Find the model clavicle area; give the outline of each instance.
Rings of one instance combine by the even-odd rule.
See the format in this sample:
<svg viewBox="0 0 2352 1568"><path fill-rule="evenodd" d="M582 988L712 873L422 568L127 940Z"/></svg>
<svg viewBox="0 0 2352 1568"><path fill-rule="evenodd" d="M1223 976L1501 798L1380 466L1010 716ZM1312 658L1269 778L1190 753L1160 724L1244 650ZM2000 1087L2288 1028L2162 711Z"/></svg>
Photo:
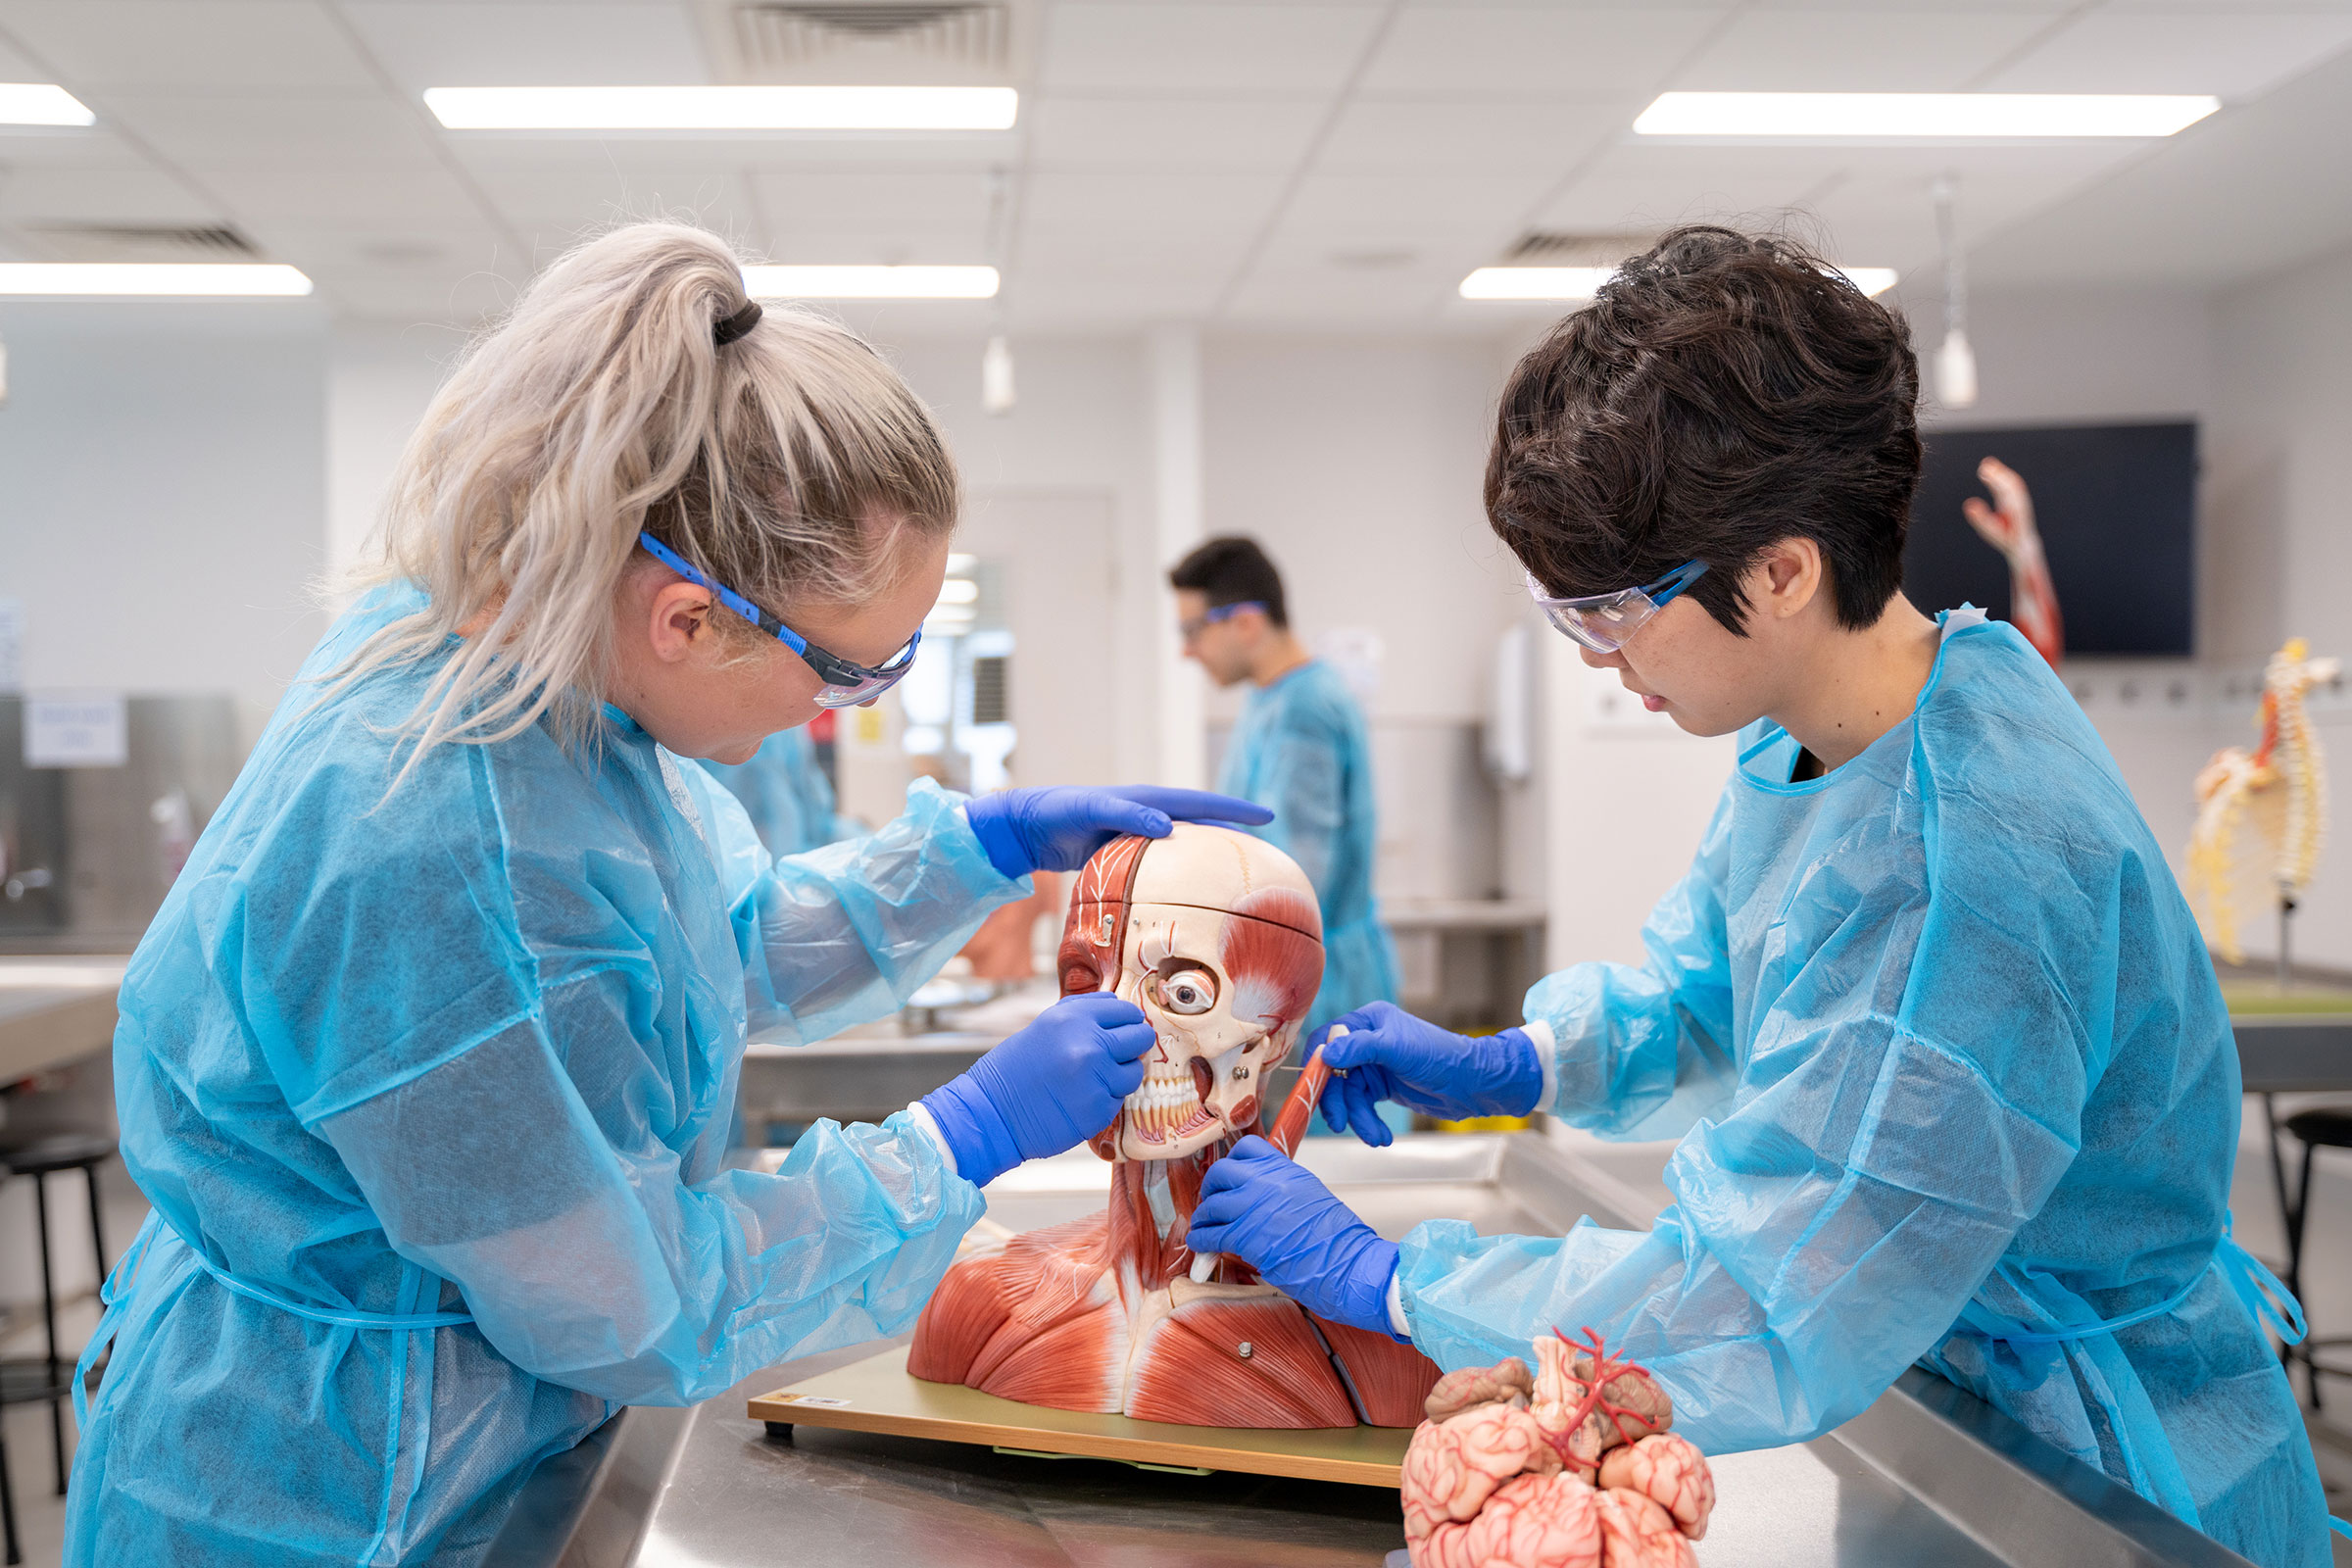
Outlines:
<svg viewBox="0 0 2352 1568"><path fill-rule="evenodd" d="M1258 1131L1269 1073L1290 1056L1324 974L1322 931L1313 885L1286 854L1242 833L1184 823L1163 840L1118 839L1094 857L1078 879L1057 959L1064 998L1107 992L1140 1008L1154 1034L1141 1085L1090 1146L1114 1165L1107 1211L1020 1236L956 1263L919 1321L907 1368L916 1378L966 1385L1027 1403L1187 1424L1269 1428L1415 1424L1439 1369L1392 1337L1314 1317L1236 1259L1222 1259L1198 1282L1187 1235L1204 1173L1244 1136Z"/></svg>

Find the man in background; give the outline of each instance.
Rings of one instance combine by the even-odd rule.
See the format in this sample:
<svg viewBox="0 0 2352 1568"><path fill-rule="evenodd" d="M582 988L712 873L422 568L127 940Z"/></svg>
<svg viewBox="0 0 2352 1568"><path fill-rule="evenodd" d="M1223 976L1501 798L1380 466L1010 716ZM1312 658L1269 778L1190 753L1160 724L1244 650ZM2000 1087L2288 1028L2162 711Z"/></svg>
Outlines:
<svg viewBox="0 0 2352 1568"><path fill-rule="evenodd" d="M1219 789L1272 809L1274 820L1251 831L1288 853L1305 871L1319 894L1326 956L1323 981L1307 1022L1307 1034L1366 1003L1397 999L1397 967L1391 940L1379 921L1372 884L1377 823L1366 719L1339 672L1310 655L1290 628L1283 583L1276 567L1256 542L1244 536L1208 539L1171 570L1185 651L1221 686L1251 685L1219 770Z"/></svg>

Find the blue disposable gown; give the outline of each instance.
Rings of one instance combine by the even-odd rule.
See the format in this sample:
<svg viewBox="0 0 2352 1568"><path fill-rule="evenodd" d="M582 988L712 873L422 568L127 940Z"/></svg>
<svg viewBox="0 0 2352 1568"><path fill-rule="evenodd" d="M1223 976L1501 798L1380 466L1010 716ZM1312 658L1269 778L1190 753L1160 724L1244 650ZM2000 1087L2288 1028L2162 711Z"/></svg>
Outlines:
<svg viewBox="0 0 2352 1568"><path fill-rule="evenodd" d="M798 728L771 735L752 758L742 764L702 763L742 804L762 844L776 857L800 854L857 834L858 825L837 815L835 790L818 762L815 747L807 730Z"/></svg>
<svg viewBox="0 0 2352 1568"><path fill-rule="evenodd" d="M1448 1369L1523 1352L1534 1335L1592 1326L1654 1371L1675 1399L1677 1429L1710 1451L1809 1440L1858 1413L1918 1360L2261 1564L2315 1568L2328 1560L2321 1487L2294 1398L2243 1291L2248 1261L2225 1238L2241 1097L2233 1041L2211 966L2173 876L2098 737L2043 660L2009 626L1955 611L1914 715L1822 779L1790 783L1798 746L1769 721L1741 733L1738 765L1688 874L1649 917L1644 966L1582 963L1541 981L1524 1009L1556 1039L1556 1114L1609 1137L1682 1140L1664 1173L1674 1200L1645 1235L1581 1224L1564 1239L1481 1238L1459 1221L1424 1224L1403 1245L1398 1283L1415 1343ZM2154 1307L2154 1316L2107 1334L2094 1326Z"/></svg>
<svg viewBox="0 0 2352 1568"><path fill-rule="evenodd" d="M700 1401L779 1357L897 1332L919 1310L984 1201L904 1112L879 1126L817 1123L775 1175L720 1167L748 1023L786 1040L815 1038L884 1012L961 946L989 908L1026 891L995 871L951 796L918 784L905 815L873 836L772 863L733 798L611 710L591 746L566 750L540 727L495 745L437 748L392 795L393 735L430 670L411 667L327 695L299 684L282 705L129 964L115 1051L122 1155L155 1210L108 1287L113 1360L87 1409L69 1500L67 1565L471 1563L535 1461L575 1444L622 1404ZM315 678L416 595L384 590L339 620L305 668Z"/></svg>
<svg viewBox="0 0 2352 1568"><path fill-rule="evenodd" d="M1324 928L1325 965L1322 983L1307 1021L1308 1034L1355 1006L1397 998L1397 966L1393 945L1379 918L1373 888L1377 821L1367 727L1360 710L1339 673L1321 661L1310 661L1248 695L1220 769L1218 789L1274 810L1272 823L1249 829L1298 860L1317 891Z"/></svg>

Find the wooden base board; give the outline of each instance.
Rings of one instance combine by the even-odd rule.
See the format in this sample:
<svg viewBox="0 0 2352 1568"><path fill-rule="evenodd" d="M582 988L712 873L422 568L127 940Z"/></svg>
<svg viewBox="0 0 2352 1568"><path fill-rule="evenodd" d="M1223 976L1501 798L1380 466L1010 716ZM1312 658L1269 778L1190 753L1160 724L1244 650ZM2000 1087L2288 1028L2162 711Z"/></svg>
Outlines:
<svg viewBox="0 0 2352 1568"><path fill-rule="evenodd" d="M1122 1416L1070 1412L1018 1403L972 1389L914 1380L905 1369L908 1351L903 1347L749 1400L748 1415L763 1422L892 1434L1050 1454L1110 1459L1152 1465L1269 1475L1396 1489L1410 1431L1402 1428L1283 1429L1213 1428L1150 1422Z"/></svg>

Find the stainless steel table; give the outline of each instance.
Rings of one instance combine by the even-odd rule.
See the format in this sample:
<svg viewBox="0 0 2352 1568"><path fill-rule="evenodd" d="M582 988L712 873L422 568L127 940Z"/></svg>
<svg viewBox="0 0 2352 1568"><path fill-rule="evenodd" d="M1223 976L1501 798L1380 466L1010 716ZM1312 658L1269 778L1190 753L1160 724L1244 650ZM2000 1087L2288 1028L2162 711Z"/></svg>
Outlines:
<svg viewBox="0 0 2352 1568"><path fill-rule="evenodd" d="M786 1363L693 1410L628 1409L580 1447L542 1466L487 1560L498 1568L882 1564L897 1568L1374 1568L1403 1545L1396 1494L1374 1489L1236 1476L1152 1474L1102 1461L1021 1458L957 1445L811 1429L776 1436L744 1415L745 1397L873 1352L872 1346ZM1722 1501L1698 1556L1706 1568L1828 1568L1832 1564L1953 1568L2046 1564L2216 1568L2244 1561L1948 1385L1915 1369L1869 1410L1834 1435L1803 1446L1714 1459ZM1605 1172L1543 1138L1413 1136L1383 1152L1337 1140L1309 1140L1301 1155L1377 1228L1394 1237L1433 1214L1468 1218L1482 1231L1559 1232L1588 1212L1604 1225L1636 1222L1626 1189ZM991 1216L1017 1230L1072 1216L1103 1201L1108 1169L1082 1152L1011 1172L991 1190Z"/></svg>

